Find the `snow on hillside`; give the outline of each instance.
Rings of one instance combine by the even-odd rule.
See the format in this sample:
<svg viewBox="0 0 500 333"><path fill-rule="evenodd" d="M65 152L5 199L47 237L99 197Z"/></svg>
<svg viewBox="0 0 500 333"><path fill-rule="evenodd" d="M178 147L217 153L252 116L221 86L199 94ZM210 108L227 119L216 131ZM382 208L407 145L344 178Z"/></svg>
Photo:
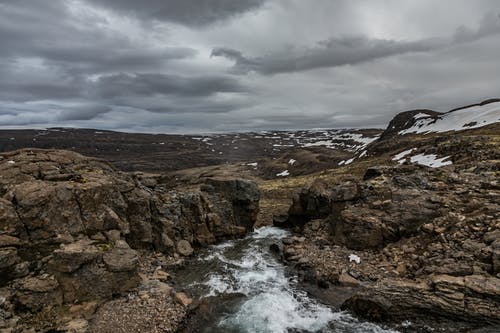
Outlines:
<svg viewBox="0 0 500 333"><path fill-rule="evenodd" d="M500 102L495 102L480 106L475 106L450 112L438 116L437 118L432 116L425 116L421 114L416 115L415 120L416 118L415 124L410 128L400 131L399 134L418 133L443 132L450 131L457 131L480 127L500 121Z"/></svg>
<svg viewBox="0 0 500 333"><path fill-rule="evenodd" d="M439 158L434 154L427 155L423 154L417 154L419 155L412 156L410 159L411 162L426 166L433 168L438 168L444 166L450 165L453 163L447 159L451 158L448 156L440 158Z"/></svg>
<svg viewBox="0 0 500 333"><path fill-rule="evenodd" d="M314 147L321 146L333 149L346 149L352 151L358 151L364 149L369 144L379 138L380 136L368 137L358 133L351 133L340 130L328 130L316 136L308 136L298 137L297 143L303 147Z"/></svg>

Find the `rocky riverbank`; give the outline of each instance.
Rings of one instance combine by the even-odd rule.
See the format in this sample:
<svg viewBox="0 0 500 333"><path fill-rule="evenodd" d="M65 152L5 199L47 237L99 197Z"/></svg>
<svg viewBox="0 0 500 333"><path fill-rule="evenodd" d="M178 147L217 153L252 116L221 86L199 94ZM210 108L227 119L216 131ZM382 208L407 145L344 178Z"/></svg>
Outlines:
<svg viewBox="0 0 500 333"><path fill-rule="evenodd" d="M274 225L291 228L298 235L283 241L283 256L286 261L300 270L303 281L315 295L369 320L392 323L397 326L404 323L407 331L411 325L420 329L433 326L450 330L500 325L500 185L498 175L500 168L497 136L487 137L466 137L432 138L413 142L391 139L371 146L372 152L390 147L384 164L365 168L363 173L344 174L329 178L325 175L318 177L295 194L287 216L275 216ZM402 151L413 156L428 156L432 153L450 157L450 163L433 167L419 165L408 158L397 158Z"/></svg>
<svg viewBox="0 0 500 333"><path fill-rule="evenodd" d="M117 171L104 161L65 151L25 149L0 155L0 271L0 329L4 332L48 331L53 330L73 332L87 331L110 332L174 331L186 314L191 301L188 296L174 291L168 284L168 267L179 265L199 247L227 238L241 237L251 230L258 213L259 191L256 183L235 179L211 179L201 186L201 190L186 191L172 190L162 185L159 178L140 174L127 174Z"/></svg>

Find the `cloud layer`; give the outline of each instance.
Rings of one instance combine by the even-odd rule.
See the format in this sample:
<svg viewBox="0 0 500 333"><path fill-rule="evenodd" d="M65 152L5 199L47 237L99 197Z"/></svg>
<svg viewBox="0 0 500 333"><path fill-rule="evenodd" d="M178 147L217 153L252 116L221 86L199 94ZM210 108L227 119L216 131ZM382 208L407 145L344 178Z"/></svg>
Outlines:
<svg viewBox="0 0 500 333"><path fill-rule="evenodd" d="M383 126L396 112L413 108L449 109L500 95L500 2L491 0L398 1L394 0L374 1L320 0L309 2L298 0L209 0L205 1L59 0L44 1L28 0L0 1L0 127L75 126L150 132L197 132L283 128Z"/></svg>

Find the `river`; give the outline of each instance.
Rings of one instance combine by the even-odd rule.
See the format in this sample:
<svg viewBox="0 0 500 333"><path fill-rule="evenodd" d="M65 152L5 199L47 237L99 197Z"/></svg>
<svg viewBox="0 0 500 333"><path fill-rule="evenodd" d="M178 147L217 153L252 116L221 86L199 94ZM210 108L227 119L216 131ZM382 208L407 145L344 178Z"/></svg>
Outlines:
<svg viewBox="0 0 500 333"><path fill-rule="evenodd" d="M370 323L362 322L348 314L321 303L300 289L296 276L287 272L286 268L269 250L270 245L289 235L287 231L273 227L265 227L257 230L243 239L224 242L204 250L185 267L176 272L174 279L177 288L183 289L192 295L204 299L203 313L194 316L185 332L213 333L217 332L238 333L342 332L370 333L395 332Z"/></svg>

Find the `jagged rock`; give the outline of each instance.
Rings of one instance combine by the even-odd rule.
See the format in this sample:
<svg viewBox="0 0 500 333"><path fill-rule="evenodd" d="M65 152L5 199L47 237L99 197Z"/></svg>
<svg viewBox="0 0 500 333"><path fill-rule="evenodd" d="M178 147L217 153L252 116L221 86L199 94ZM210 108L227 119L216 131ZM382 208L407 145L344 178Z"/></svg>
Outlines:
<svg viewBox="0 0 500 333"><path fill-rule="evenodd" d="M256 183L252 181L237 179L208 179L207 184L213 189L210 194L216 193L223 196L228 201L232 204L231 210L232 210L236 225L244 227L248 231L252 231L256 220L259 209L260 192Z"/></svg>
<svg viewBox="0 0 500 333"><path fill-rule="evenodd" d="M500 323L500 279L476 275L461 277L456 277L445 275L437 275L428 282L419 282L384 279L373 285L362 289L343 304L341 308L352 310L358 315L375 321L398 321L417 316L427 320L431 317L446 317L460 321L480 322L484 321Z"/></svg>
<svg viewBox="0 0 500 333"><path fill-rule="evenodd" d="M126 242L122 241L117 241L112 249L103 254L103 260L107 267L111 272L128 272L137 270L138 258L137 251L130 248Z"/></svg>
<svg viewBox="0 0 500 333"><path fill-rule="evenodd" d="M6 235L4 236L12 236L16 237L25 236L25 231L24 227L19 218L16 212L15 207L11 202L5 199L0 198L0 231Z"/></svg>
<svg viewBox="0 0 500 333"><path fill-rule="evenodd" d="M83 333L87 332L89 325L88 321L84 319L74 319L58 329L58 331L70 333Z"/></svg>
<svg viewBox="0 0 500 333"><path fill-rule="evenodd" d="M193 252L193 248L192 248L190 243L186 240L180 240L177 244L177 252L182 255L185 256L190 256Z"/></svg>
<svg viewBox="0 0 500 333"><path fill-rule="evenodd" d="M107 240L111 242L115 242L121 239L121 234L120 230L116 230L114 229L112 230L106 231L105 233Z"/></svg>
<svg viewBox="0 0 500 333"><path fill-rule="evenodd" d="M53 258L50 264L53 269L59 272L70 273L75 271L81 267L82 265L93 261L102 256L102 254L97 247L93 245L93 241L84 239L67 245L62 245L60 249L55 250L53 253Z"/></svg>
<svg viewBox="0 0 500 333"><path fill-rule="evenodd" d="M19 238L7 235L0 235L0 248L5 247L15 246L19 246L20 244L20 240Z"/></svg>
<svg viewBox="0 0 500 333"><path fill-rule="evenodd" d="M99 248L93 244L92 240L84 239L68 245L64 245L59 249L54 251L50 266L54 273L62 288L65 302L70 302L75 300L84 301L100 300L109 298L114 294L120 294L132 288L138 284L139 278L137 272L137 255L136 251L131 249L124 241L117 241L112 249ZM94 281L100 281L97 285Z"/></svg>
<svg viewBox="0 0 500 333"><path fill-rule="evenodd" d="M374 181L366 181L362 182L348 181L339 185L330 185L321 180L315 181L309 186L305 188L295 197L289 211L289 221L301 221L302 226L310 220L317 219L324 219L329 222L336 243L345 245L353 249L378 248L389 242L394 242L404 236L409 236L416 233L420 226L440 215L440 204L431 199L432 194L428 191L430 184L422 174L414 174L415 168L411 167L377 168L378 172L383 176Z"/></svg>
<svg viewBox="0 0 500 333"><path fill-rule="evenodd" d="M498 230L494 230L485 234L483 238L485 243L490 244L496 241L500 241L500 229L496 229Z"/></svg>
<svg viewBox="0 0 500 333"><path fill-rule="evenodd" d="M47 275L42 277L31 277L25 278L16 282L15 287L16 291L14 297L14 302L17 308L21 309L23 311L29 311L34 312L39 311L43 308L62 304L63 296L57 280L52 276Z"/></svg>
<svg viewBox="0 0 500 333"><path fill-rule="evenodd" d="M177 301L184 306L186 306L186 307L192 304L193 300L184 293L180 292L179 292L175 294L175 297L176 301Z"/></svg>
<svg viewBox="0 0 500 333"><path fill-rule="evenodd" d="M18 252L16 248L10 247L0 248L0 287L8 283L12 279L26 275L26 267L23 268L20 257L18 256Z"/></svg>
<svg viewBox="0 0 500 333"><path fill-rule="evenodd" d="M17 249L15 248L4 248L0 249L0 269L3 269L11 267L20 261L20 259L17 254Z"/></svg>
<svg viewBox="0 0 500 333"><path fill-rule="evenodd" d="M492 261L493 273L495 274L500 273L500 239L496 239L491 245L492 253Z"/></svg>
<svg viewBox="0 0 500 333"><path fill-rule="evenodd" d="M55 305L85 302L98 304L137 287L141 280L138 273L139 251L156 249L176 256L175 250L186 257L193 253L193 246L204 246L222 239L242 236L253 228L258 211L259 191L256 183L239 179L227 179L207 180L209 189L205 192L173 191L160 184L157 177L146 177L118 172L105 162L71 152L35 149L0 154L0 269L0 285L16 286L21 291L15 295L18 308L12 311L38 311L43 302L48 308ZM58 286L45 292L35 291L32 282L20 278L29 275L29 279L44 281L47 271ZM59 323L42 323L43 329L63 329ZM165 280L169 276L158 271L154 278ZM4 163L4 155L8 159L16 163Z"/></svg>
<svg viewBox="0 0 500 333"><path fill-rule="evenodd" d="M338 282L341 286L352 287L356 287L360 285L360 282L356 279L350 275L346 273L341 273L338 278Z"/></svg>

